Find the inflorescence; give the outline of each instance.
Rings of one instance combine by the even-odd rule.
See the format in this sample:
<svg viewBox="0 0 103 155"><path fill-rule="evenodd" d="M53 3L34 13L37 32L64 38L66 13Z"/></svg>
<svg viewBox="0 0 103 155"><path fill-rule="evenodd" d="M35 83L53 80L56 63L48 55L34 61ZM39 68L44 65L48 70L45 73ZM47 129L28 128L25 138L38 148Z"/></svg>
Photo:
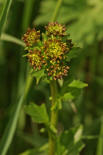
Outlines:
<svg viewBox="0 0 103 155"><path fill-rule="evenodd" d="M46 32L41 34L40 35L40 31L36 31L36 28L30 29L30 27L24 35L22 39L25 42L26 46L25 50L27 51L26 57L27 55L28 60L36 72L37 71L43 69L44 69L45 73L47 73L47 76L50 77L55 80L57 79L61 79L63 76L67 76L68 70L69 70L69 66L67 64L67 60L66 62L68 52L72 49L73 45L71 40L70 39L68 40L66 39L68 35L66 33L66 29L64 25L59 24L56 22L53 23L49 23L48 26L45 26Z"/></svg>

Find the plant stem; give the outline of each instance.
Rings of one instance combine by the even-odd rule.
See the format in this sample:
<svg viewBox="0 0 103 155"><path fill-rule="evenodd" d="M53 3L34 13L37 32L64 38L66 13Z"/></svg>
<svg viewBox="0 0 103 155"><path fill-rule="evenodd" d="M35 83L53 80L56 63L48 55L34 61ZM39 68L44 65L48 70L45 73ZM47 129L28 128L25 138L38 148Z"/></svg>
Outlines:
<svg viewBox="0 0 103 155"><path fill-rule="evenodd" d="M62 3L62 0L58 0L57 4L52 17L51 22L54 22L56 20L59 10L60 7Z"/></svg>
<svg viewBox="0 0 103 155"><path fill-rule="evenodd" d="M97 151L96 155L103 155L103 137L102 139L103 133L103 117L101 117L101 123L100 130L100 134L98 140L97 147Z"/></svg>
<svg viewBox="0 0 103 155"><path fill-rule="evenodd" d="M0 17L0 37L1 39L1 35L6 23L7 17L9 13L12 2L12 0L5 0L4 7Z"/></svg>
<svg viewBox="0 0 103 155"><path fill-rule="evenodd" d="M51 118L50 122L50 126L54 126L52 127L57 128L58 116L58 108L56 100L57 96L57 86L56 81L52 80L50 83L51 95L52 99L51 108L51 117L49 118ZM49 132L49 152L48 150L49 154L50 155L55 155L55 152L56 148L55 150L56 144L56 143L55 139L52 134L53 133ZM57 4L52 17L51 20L51 22L54 22L56 20L60 7L62 3L62 0L58 0Z"/></svg>
<svg viewBox="0 0 103 155"><path fill-rule="evenodd" d="M51 81L50 85L51 93L52 100L51 105L51 115L50 126L56 128L57 128L58 116L58 109L56 100L57 96L57 88L56 81ZM52 134L53 133L49 132L49 155L54 155L55 153L55 149L56 143L55 139Z"/></svg>

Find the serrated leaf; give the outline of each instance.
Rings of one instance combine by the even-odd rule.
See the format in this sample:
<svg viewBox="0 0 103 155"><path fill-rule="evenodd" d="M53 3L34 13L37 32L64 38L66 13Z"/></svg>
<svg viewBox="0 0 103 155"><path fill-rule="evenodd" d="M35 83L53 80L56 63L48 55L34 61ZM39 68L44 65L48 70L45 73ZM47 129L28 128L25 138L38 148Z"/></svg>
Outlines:
<svg viewBox="0 0 103 155"><path fill-rule="evenodd" d="M27 114L29 114L34 122L39 123L48 123L49 119L46 109L46 108L45 104L43 104L39 106L35 104L31 103L30 105L26 106L25 105L25 110Z"/></svg>
<svg viewBox="0 0 103 155"><path fill-rule="evenodd" d="M79 80L74 80L67 86L71 87L78 88L80 89L88 86L88 84L83 82Z"/></svg>

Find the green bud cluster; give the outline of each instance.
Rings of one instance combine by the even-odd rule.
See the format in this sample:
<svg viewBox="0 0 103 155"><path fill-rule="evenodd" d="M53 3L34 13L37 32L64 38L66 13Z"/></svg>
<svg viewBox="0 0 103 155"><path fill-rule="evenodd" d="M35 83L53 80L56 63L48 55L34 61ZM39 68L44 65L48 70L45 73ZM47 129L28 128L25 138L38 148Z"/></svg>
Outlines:
<svg viewBox="0 0 103 155"><path fill-rule="evenodd" d="M53 80L60 79L64 76L68 76L67 75L69 68L66 61L68 52L72 49L73 45L71 40L67 40L66 37L67 39L66 29L64 25L59 24L56 22L52 23L50 23L46 26L45 27L46 31L40 35L40 31L36 31L36 29L35 28L31 29L27 29L29 30L24 35L22 39L23 39L26 45L27 55L28 60L34 69L36 71L41 69L45 69L44 70L48 77L52 78ZM41 38L43 39L40 39Z"/></svg>

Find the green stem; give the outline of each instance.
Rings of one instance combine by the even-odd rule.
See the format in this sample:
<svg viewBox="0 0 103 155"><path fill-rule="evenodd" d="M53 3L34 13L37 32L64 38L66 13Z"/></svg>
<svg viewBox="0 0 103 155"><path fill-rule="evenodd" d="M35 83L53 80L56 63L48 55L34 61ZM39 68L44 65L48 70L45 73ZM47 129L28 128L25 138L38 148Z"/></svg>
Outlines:
<svg viewBox="0 0 103 155"><path fill-rule="evenodd" d="M103 137L102 139L103 131L103 117L101 117L101 123L100 130L100 134L98 140L97 147L97 151L96 155L103 155Z"/></svg>
<svg viewBox="0 0 103 155"><path fill-rule="evenodd" d="M52 127L57 128L58 116L58 108L56 100L57 96L57 88L56 81L51 81L50 85L51 93L52 100L51 105L51 116L50 127ZM49 132L49 155L54 155L55 153L56 140L55 139L51 132Z"/></svg>
<svg viewBox="0 0 103 155"><path fill-rule="evenodd" d="M0 37L1 39L1 35L6 23L7 19L10 9L12 2L12 0L5 0L4 7L0 17Z"/></svg>
<svg viewBox="0 0 103 155"><path fill-rule="evenodd" d="M54 22L56 20L60 7L62 3L62 0L58 0L57 4L52 17L51 22Z"/></svg>
<svg viewBox="0 0 103 155"><path fill-rule="evenodd" d="M50 119L51 118L50 122L50 126L54 126L52 127L57 128L58 116L58 108L56 100L57 96L57 87L56 80L55 82L54 80L50 82L51 95L52 99L51 108L51 115ZM48 150L49 155L55 155L56 147L56 141L54 137L50 131L49 134L49 152ZM51 22L54 22L56 20L60 7L62 3L62 0L58 0L57 4L52 17L51 20Z"/></svg>

